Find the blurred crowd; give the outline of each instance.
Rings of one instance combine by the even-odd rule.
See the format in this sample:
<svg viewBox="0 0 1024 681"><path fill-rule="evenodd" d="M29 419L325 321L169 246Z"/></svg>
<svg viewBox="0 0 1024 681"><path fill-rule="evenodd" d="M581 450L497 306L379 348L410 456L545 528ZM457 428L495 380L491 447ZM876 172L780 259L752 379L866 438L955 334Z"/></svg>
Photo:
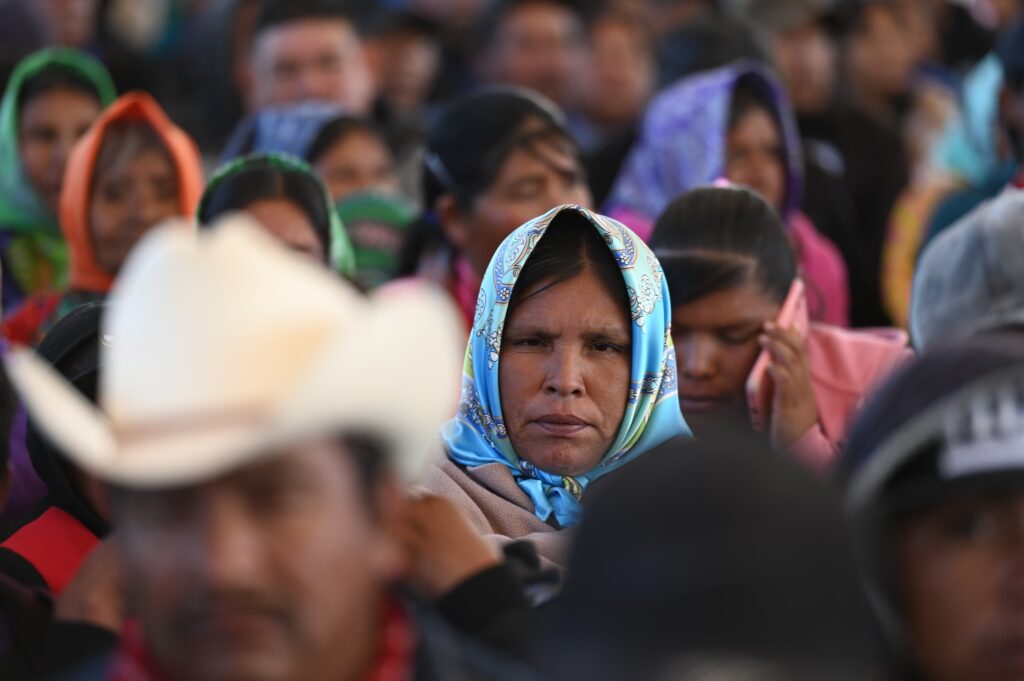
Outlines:
<svg viewBox="0 0 1024 681"><path fill-rule="evenodd" d="M681 681L1024 681L1024 0L0 0L0 679L379 681L558 679Z"/></svg>

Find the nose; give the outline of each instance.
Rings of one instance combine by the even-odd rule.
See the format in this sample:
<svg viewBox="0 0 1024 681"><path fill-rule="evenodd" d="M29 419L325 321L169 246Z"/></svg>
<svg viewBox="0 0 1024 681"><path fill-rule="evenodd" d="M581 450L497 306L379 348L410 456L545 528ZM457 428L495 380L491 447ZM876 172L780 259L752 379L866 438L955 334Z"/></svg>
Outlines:
<svg viewBox="0 0 1024 681"><path fill-rule="evenodd" d="M715 373L715 353L714 344L708 339L697 337L676 340L676 349L678 370L683 377L692 380L703 380L711 378Z"/></svg>
<svg viewBox="0 0 1024 681"><path fill-rule="evenodd" d="M244 508L230 500L212 500L197 517L198 523L193 532L194 541L190 545L192 561L203 582L212 589L234 589L252 584L257 578L261 561L261 542L257 524L248 518Z"/></svg>
<svg viewBox="0 0 1024 681"><path fill-rule="evenodd" d="M148 229L165 218L169 217L165 202L153 190L142 190L135 195L132 210L135 224L142 230Z"/></svg>
<svg viewBox="0 0 1024 681"><path fill-rule="evenodd" d="M561 397L569 397L582 396L585 392L584 372L583 359L579 350L562 346L551 353L548 361L543 388L544 392L552 396Z"/></svg>

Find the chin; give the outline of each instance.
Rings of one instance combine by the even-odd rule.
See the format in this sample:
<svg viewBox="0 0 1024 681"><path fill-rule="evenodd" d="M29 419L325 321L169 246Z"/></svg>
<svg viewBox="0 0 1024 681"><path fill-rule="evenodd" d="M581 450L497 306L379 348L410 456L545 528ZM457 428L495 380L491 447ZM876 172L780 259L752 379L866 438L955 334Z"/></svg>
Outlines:
<svg viewBox="0 0 1024 681"><path fill-rule="evenodd" d="M587 473L599 464L602 457L576 447L557 446L553 447L541 447L534 448L535 453L531 452L521 457L548 474L573 477Z"/></svg>

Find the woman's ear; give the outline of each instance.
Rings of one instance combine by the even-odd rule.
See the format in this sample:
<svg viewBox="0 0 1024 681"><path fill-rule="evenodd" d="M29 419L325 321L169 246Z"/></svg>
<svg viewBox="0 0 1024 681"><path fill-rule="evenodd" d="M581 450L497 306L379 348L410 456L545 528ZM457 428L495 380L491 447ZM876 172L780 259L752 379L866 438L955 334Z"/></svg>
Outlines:
<svg viewBox="0 0 1024 681"><path fill-rule="evenodd" d="M445 237L454 245L457 250L464 251L469 240L469 228L464 211L458 204L454 196L450 194L445 194L438 198L435 204L435 209Z"/></svg>

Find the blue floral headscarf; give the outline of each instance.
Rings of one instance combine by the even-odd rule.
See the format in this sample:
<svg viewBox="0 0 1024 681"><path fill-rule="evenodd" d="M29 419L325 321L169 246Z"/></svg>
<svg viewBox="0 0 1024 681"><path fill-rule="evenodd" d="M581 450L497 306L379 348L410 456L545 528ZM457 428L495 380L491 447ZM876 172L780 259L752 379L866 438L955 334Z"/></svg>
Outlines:
<svg viewBox="0 0 1024 681"><path fill-rule="evenodd" d="M579 518L581 496L589 484L670 438L691 433L682 417L678 400L675 355L670 333L671 309L667 287L659 261L638 236L619 222L577 206L561 206L515 230L500 246L490 264L479 293L474 322L465 359L462 393L457 416L442 427L442 434L450 459L469 467L499 462L508 466L521 489L532 499L536 516L547 522L553 514L560 527L572 526ZM525 265L556 217L564 211L575 211L588 220L607 245L621 271L628 296L632 326L631 380L626 410L616 439L597 467L582 476L571 477L548 474L521 459L514 450L504 424L498 379L503 328L514 286Z"/></svg>

